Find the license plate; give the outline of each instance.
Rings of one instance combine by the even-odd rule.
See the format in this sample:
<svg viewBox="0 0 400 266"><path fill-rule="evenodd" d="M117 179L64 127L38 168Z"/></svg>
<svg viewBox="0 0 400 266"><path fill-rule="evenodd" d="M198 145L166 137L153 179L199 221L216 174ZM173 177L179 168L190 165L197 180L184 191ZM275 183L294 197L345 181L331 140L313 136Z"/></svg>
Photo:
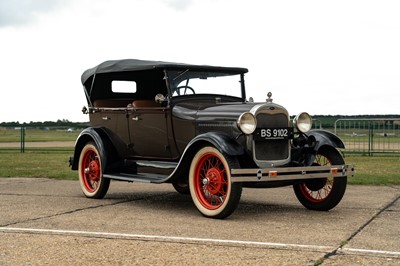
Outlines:
<svg viewBox="0 0 400 266"><path fill-rule="evenodd" d="M255 140L284 140L289 139L292 137L293 129L291 128L257 128L254 135Z"/></svg>

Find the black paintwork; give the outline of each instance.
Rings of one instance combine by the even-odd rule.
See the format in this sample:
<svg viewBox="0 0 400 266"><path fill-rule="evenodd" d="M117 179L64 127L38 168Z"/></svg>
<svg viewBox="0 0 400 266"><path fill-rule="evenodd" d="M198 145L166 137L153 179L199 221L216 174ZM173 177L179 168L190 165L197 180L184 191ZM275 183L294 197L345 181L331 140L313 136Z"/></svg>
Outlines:
<svg viewBox="0 0 400 266"><path fill-rule="evenodd" d="M158 183L175 181L181 178L187 178L190 164L195 153L203 146L210 145L215 147L225 154L237 157L242 167L253 168L261 167L253 160L251 136L245 136L237 127L237 120L240 115L256 107L272 114L279 112L286 114L285 108L271 102L261 103L250 103L245 100L244 74L248 69L183 64L155 61L129 60L117 60L105 62L84 72L81 78L88 103L91 127L83 131L79 136L75 146L74 157L71 161L72 169L77 170L80 153L86 143L92 141L98 147L104 176L109 178L132 181L146 181ZM168 74L171 69L175 71L188 69L202 72L212 71L220 73L240 74L242 97L234 97L225 95L203 94L172 97L174 84ZM318 148L324 145L343 148L343 143L338 137L328 132L315 130L299 137L306 139L316 139L312 144L305 142L298 147L292 147L293 159L285 164L292 166L310 165ZM137 85L137 93L114 93L111 89L112 80L126 80L135 81ZM155 104L154 96L159 93L166 97L162 103ZM135 100L145 100L150 106L133 106ZM291 184L293 182L278 182L267 185L274 186Z"/></svg>

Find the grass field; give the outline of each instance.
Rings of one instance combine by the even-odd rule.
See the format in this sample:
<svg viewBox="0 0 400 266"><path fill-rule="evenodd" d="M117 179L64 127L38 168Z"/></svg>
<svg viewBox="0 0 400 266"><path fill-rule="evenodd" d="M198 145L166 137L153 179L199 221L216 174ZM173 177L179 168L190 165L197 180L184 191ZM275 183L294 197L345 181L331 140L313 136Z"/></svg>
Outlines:
<svg viewBox="0 0 400 266"><path fill-rule="evenodd" d="M70 170L68 161L70 156L72 156L72 151L52 151L50 150L46 152L41 151L35 152L30 151L25 153L7 152L0 152L0 177L41 177L59 179L77 179L77 172Z"/></svg>
<svg viewBox="0 0 400 266"><path fill-rule="evenodd" d="M68 161L73 152L73 147L61 148L63 147L53 148L44 147L44 148L28 148L25 153L19 153L19 148L6 148L0 149L0 177L42 177L60 179L77 179L77 172L70 169L68 165ZM349 184L381 185L400 185L400 158L399 154L391 156L376 155L371 157L367 156L348 154L345 159L347 163L355 164L356 175L349 178ZM25 138L27 142L64 141L75 141L80 131L69 132L66 130L58 130L54 129L46 130L27 128L25 132ZM6 142L20 142L20 130L5 128L0 128L0 144Z"/></svg>
<svg viewBox="0 0 400 266"><path fill-rule="evenodd" d="M346 163L351 163L355 165L355 176L349 178L349 183L352 184L377 185L400 185L400 156L374 155L376 156L351 155L347 155L345 158Z"/></svg>
<svg viewBox="0 0 400 266"><path fill-rule="evenodd" d="M76 180L78 176L77 171L73 171L69 168L68 163L69 157L72 156L72 149L67 149L62 150L34 151L29 151L24 153L20 153L13 151L0 151L0 177L41 177L59 179L71 179ZM356 174L354 177L349 177L349 184L378 185L400 185L400 156L375 156L371 157L359 155L348 155L345 159L347 163L355 164Z"/></svg>

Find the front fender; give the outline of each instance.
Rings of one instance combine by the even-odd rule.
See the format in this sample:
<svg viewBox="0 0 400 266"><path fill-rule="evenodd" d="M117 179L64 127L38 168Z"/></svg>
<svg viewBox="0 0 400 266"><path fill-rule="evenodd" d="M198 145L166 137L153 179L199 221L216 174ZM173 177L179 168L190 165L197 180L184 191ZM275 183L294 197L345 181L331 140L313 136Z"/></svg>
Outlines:
<svg viewBox="0 0 400 266"><path fill-rule="evenodd" d="M199 149L207 145L211 145L218 149L222 153L232 156L238 156L243 155L245 151L243 147L233 138L225 133L215 132L208 132L197 136L190 141L186 147L178 164L178 167L174 171L169 178L171 182L181 179L187 178L189 174L189 169L193 158Z"/></svg>
<svg viewBox="0 0 400 266"><path fill-rule="evenodd" d="M339 137L332 133L328 131L322 130L312 130L304 134L308 137L314 137L316 141L314 148L314 152L308 155L306 159L306 165L311 165L315 159L315 155L320 148L325 145L334 147L335 148L345 148L345 144L344 143Z"/></svg>
<svg viewBox="0 0 400 266"><path fill-rule="evenodd" d="M307 137L313 136L316 140L315 151L316 151L322 146L327 145L332 146L336 148L345 148L345 146L343 142L339 137L332 133L328 131L322 130L312 130L306 133Z"/></svg>
<svg viewBox="0 0 400 266"><path fill-rule="evenodd" d="M189 148L197 144L198 143L209 143L216 147L220 152L225 153L231 156L238 156L243 154L244 153L244 149L235 139L228 135L224 133L216 132L208 132L197 136L193 139L191 140L187 146L187 148Z"/></svg>
<svg viewBox="0 0 400 266"><path fill-rule="evenodd" d="M74 154L73 159L71 165L72 170L78 170L79 159L81 152L84 147L88 142L93 141L98 149L101 160L101 164L103 165L102 169L103 173L107 165L107 154L106 149L110 148L110 142L108 137L106 133L103 129L99 128L86 128L81 132L77 138L75 145Z"/></svg>

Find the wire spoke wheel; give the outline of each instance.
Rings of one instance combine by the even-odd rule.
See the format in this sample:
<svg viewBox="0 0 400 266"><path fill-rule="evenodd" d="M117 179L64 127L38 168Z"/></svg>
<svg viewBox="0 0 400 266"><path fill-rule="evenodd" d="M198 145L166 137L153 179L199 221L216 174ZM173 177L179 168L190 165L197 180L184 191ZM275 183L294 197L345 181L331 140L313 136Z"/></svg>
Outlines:
<svg viewBox="0 0 400 266"><path fill-rule="evenodd" d="M101 168L99 159L95 151L94 150L90 150L84 155L83 164L84 164L82 168L83 173L81 174L84 176L83 180L86 187L88 191L92 192L96 190L98 188L100 179L100 172Z"/></svg>
<svg viewBox="0 0 400 266"><path fill-rule="evenodd" d="M326 211L335 207L341 200L345 192L347 184L347 177L329 177L325 178L309 180L299 184L294 185L294 190L297 198L307 209ZM326 146L320 149L317 154L313 165L318 166L324 166L344 164L344 160L338 151L332 147Z"/></svg>
<svg viewBox="0 0 400 266"><path fill-rule="evenodd" d="M85 145L81 152L79 160L79 168L78 170L79 174L79 178L82 190L85 195L90 198L103 198L107 192L109 187L110 180L102 177L102 170L101 159L97 148L95 144L91 142Z"/></svg>
<svg viewBox="0 0 400 266"><path fill-rule="evenodd" d="M319 179L302 183L301 188L303 195L309 199L310 201L317 202L321 202L327 198L331 192L333 187L334 179L330 177L323 179ZM327 166L332 165L328 158L320 154L317 154L314 165L323 166Z"/></svg>
<svg viewBox="0 0 400 266"><path fill-rule="evenodd" d="M197 195L198 194L202 204L209 209L215 209L221 206L226 198L228 188L226 171L220 159L213 154L209 153L203 156L197 166L195 170L195 174L197 178L195 187Z"/></svg>
<svg viewBox="0 0 400 266"><path fill-rule="evenodd" d="M192 198L196 206L203 215L214 218L224 218L230 215L236 208L240 199L242 188L241 184L237 183L231 183L230 169L233 167L238 167L236 160L219 152L218 150L213 147L204 147L198 151L193 160L190 168L189 185Z"/></svg>

